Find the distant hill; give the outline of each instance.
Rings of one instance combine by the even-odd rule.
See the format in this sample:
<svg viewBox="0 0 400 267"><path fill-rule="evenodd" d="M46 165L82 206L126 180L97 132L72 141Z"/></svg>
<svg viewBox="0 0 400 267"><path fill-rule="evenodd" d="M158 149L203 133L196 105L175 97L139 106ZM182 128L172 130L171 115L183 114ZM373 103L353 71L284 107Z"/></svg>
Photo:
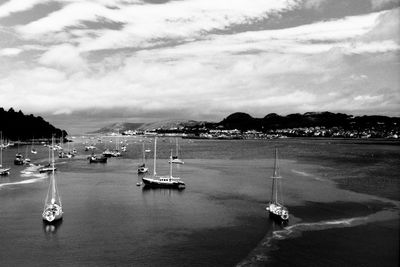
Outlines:
<svg viewBox="0 0 400 267"><path fill-rule="evenodd" d="M103 133L118 132L118 131L122 133L123 132L129 130L136 130L144 124L142 123L115 123L108 125L98 130L91 132L92 133Z"/></svg>
<svg viewBox="0 0 400 267"><path fill-rule="evenodd" d="M341 113L321 112L309 112L302 114L296 113L285 116L281 116L275 113L271 113L262 118L254 118L246 113L238 112L230 115L219 123L224 129L234 129L247 130L254 129L258 130L279 129L309 127L325 127L329 128L334 127L340 127L344 129L359 129L390 126L391 127L400 127L400 117L372 116L354 116Z"/></svg>
<svg viewBox="0 0 400 267"><path fill-rule="evenodd" d="M135 130L145 131L148 130L168 130L174 128L178 129L186 127L193 127L207 123L202 121L186 120L166 120L162 121L147 123L115 123L106 126L96 131L91 133L99 133L122 132L130 130L134 131Z"/></svg>
<svg viewBox="0 0 400 267"><path fill-rule="evenodd" d="M321 112L309 112L302 114L298 113L290 114L286 116L281 116L275 113L271 113L262 118L255 118L246 113L241 112L237 112L228 116L218 123L202 121L186 120L169 120L147 123L115 123L102 128L92 133L100 133L121 132L129 130L138 130L142 131L151 130L155 130L166 133L176 130L187 132L204 132L204 128L212 129L216 128L223 129L255 130L264 131L280 129L311 127L324 127L329 128L336 127L345 129L388 128L396 128L400 127L400 118L396 117L376 116L354 116L341 113Z"/></svg>
<svg viewBox="0 0 400 267"><path fill-rule="evenodd" d="M30 115L26 115L21 111L16 112L12 107L7 111L0 107L0 130L2 133L3 139L18 140L22 141L29 140L33 138L38 139L46 138L50 138L54 135L55 138L65 137L69 134L64 130L62 130L55 127L41 117L39 116L37 117L31 114Z"/></svg>

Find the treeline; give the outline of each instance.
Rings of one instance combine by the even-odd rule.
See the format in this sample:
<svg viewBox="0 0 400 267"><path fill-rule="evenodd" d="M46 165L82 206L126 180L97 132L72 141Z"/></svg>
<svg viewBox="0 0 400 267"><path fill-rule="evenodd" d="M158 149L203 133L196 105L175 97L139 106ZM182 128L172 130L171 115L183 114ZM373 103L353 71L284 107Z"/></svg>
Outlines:
<svg viewBox="0 0 400 267"><path fill-rule="evenodd" d="M0 130L2 133L3 139L18 140L22 141L31 140L32 138L39 139L47 139L52 137L59 138L63 136L66 137L68 133L64 130L59 129L55 127L41 117L39 116L37 117L31 114L26 116L21 110L17 112L12 108L7 111L0 107Z"/></svg>
<svg viewBox="0 0 400 267"><path fill-rule="evenodd" d="M246 113L238 112L230 115L219 123L219 125L226 129L253 130L257 130L261 131L292 128L311 127L324 127L328 128L337 127L347 130L368 129L374 128L377 129L392 129L399 128L400 124L400 117L374 116L354 116L341 113L321 112L309 112L302 114L296 113L285 116L281 116L275 113L268 114L263 118L254 118Z"/></svg>

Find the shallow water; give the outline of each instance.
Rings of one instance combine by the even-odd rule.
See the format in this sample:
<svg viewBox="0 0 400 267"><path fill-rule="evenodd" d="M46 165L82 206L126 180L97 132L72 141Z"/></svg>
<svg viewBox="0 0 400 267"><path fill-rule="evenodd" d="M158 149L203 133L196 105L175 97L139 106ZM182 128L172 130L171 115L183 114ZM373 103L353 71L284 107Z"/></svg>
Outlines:
<svg viewBox="0 0 400 267"><path fill-rule="evenodd" d="M398 192L398 183L393 174L400 170L392 162L400 157L400 152L392 145L382 144L366 145L343 141L293 139L268 141L262 140L236 141L202 140L180 140L181 156L185 161L184 165L174 166L174 176L181 176L187 184L186 190L146 189L136 186L138 179L136 169L141 157L141 138L127 138L128 152L121 158L111 158L107 164L89 164L81 143L69 144L78 149L80 154L74 159L57 159L57 181L63 204L64 218L61 224L51 227L42 224L41 214L47 189L47 175L38 174L33 168L12 165L13 157L18 150L25 151L24 147L4 150L4 166L12 166L11 175L0 179L0 258L5 266L26 265L42 266L48 264L79 266L117 265L142 266L173 266L177 265L194 266L222 266L268 264L272 254L270 246L276 248L279 240L301 236L301 232L354 227L398 218L398 203L394 193ZM269 200L274 147L279 147L281 172L284 178L283 191L285 203L292 212L289 225L285 228L270 221L265 211L265 203ZM369 188L355 184L343 189L338 189L337 182L352 178L357 179L371 180L378 171L387 183L370 195ZM167 159L171 149L175 149L175 139L159 139L157 169L158 174L169 174ZM33 162L47 163L48 151L43 147L37 147L38 155L29 155ZM107 146L111 148L115 146L115 138L109 138L96 145L100 151ZM146 148L152 149L152 138L146 140ZM152 153L147 165L152 169ZM316 211L311 212L303 207Z"/></svg>

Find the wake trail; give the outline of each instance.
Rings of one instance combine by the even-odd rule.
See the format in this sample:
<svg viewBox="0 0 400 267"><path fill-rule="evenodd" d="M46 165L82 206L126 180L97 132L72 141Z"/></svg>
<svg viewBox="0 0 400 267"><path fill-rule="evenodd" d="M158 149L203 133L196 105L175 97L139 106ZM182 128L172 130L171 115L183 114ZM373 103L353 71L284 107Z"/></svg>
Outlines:
<svg viewBox="0 0 400 267"><path fill-rule="evenodd" d="M300 223L289 226L282 229L269 232L252 252L242 261L236 265L237 267L250 266L265 266L269 259L268 255L273 249L274 241L298 237L305 231L315 231L339 228L353 227L363 225L374 222L385 221L395 219L399 219L399 209L386 209L364 217L357 217L334 220L316 222L306 223Z"/></svg>
<svg viewBox="0 0 400 267"><path fill-rule="evenodd" d="M47 178L47 176L43 175L41 175L41 176L37 178L29 179L21 181L16 182L4 183L0 184L0 190L3 187L14 185L28 184L38 182Z"/></svg>

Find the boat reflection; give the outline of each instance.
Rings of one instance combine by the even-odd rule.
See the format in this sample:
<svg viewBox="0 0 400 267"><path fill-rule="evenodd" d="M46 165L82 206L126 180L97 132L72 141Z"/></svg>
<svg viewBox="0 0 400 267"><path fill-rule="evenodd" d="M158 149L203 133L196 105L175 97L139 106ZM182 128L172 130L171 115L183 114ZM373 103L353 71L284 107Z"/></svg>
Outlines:
<svg viewBox="0 0 400 267"><path fill-rule="evenodd" d="M176 188L164 188L154 187L146 185L144 185L142 189L142 191L144 195L153 194L173 195L181 195L184 191L184 189Z"/></svg>
<svg viewBox="0 0 400 267"><path fill-rule="evenodd" d="M43 220L42 227L43 225L43 230L46 236L50 237L56 234L57 232L60 228L62 224L63 220L61 219L62 220L57 220L51 223L44 221Z"/></svg>

